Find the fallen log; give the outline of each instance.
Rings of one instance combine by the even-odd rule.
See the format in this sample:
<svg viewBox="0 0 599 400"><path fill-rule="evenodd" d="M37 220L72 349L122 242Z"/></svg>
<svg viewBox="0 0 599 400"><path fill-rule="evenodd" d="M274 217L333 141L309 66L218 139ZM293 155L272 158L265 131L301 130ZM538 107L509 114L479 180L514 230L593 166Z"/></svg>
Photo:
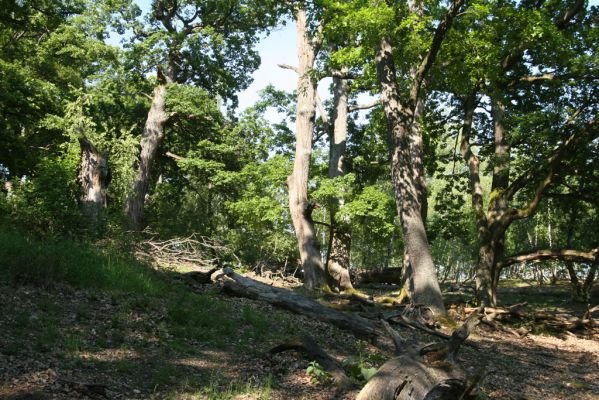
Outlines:
<svg viewBox="0 0 599 400"><path fill-rule="evenodd" d="M331 375L333 382L338 388L343 390L351 388L354 384L351 380L345 373L341 366L309 336L303 336L294 338L282 344L275 347L269 351L270 354L274 354L289 350L293 350L302 353L311 361L315 361L326 371Z"/></svg>
<svg viewBox="0 0 599 400"><path fill-rule="evenodd" d="M360 338L372 341L382 333L373 322L367 319L332 309L321 304L315 300L300 295L288 290L267 285L249 278L239 275L229 268L224 268L220 274L214 274L213 279L222 280L224 291L239 296L267 302L273 305L325 322L330 323L342 329L350 332Z"/></svg>
<svg viewBox="0 0 599 400"><path fill-rule="evenodd" d="M386 321L382 321L383 325L393 340L396 350L396 356L383 365L359 393L357 400L397 400L434 399L441 400L472 399L476 398L475 390L481 376L469 378L465 371L456 361L456 356L461 346L480 320L480 313L476 312L468 318L464 324L453 333L447 343L419 348L408 344Z"/></svg>
<svg viewBox="0 0 599 400"><path fill-rule="evenodd" d="M383 283L388 284L399 284L401 280L402 274L402 268L384 268L382 269L377 269L369 270L362 272L358 275L357 280L360 285L367 284L379 284Z"/></svg>
<svg viewBox="0 0 599 400"><path fill-rule="evenodd" d="M527 303L522 303L502 308L498 307L492 308L485 308L485 324L496 329L499 327L498 322L507 322L524 320L542 324L547 327L557 331L573 331L593 328L593 324L591 319L587 318L588 312L580 316L572 315L567 313L532 309ZM524 335L530 332L521 332L518 329L517 334ZM474 310L471 308L466 308L465 311Z"/></svg>

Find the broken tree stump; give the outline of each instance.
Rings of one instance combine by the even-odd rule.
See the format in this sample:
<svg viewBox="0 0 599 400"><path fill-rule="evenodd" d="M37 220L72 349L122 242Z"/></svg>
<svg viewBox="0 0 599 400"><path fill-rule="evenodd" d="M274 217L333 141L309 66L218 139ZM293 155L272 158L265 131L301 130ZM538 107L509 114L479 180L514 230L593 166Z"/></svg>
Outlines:
<svg viewBox="0 0 599 400"><path fill-rule="evenodd" d="M442 400L471 399L475 398L474 392L477 385L472 383L476 378L470 379L463 368L457 363L455 359L460 347L480 320L480 315L477 311L467 319L465 323L452 334L450 339L447 343L419 348L408 344L385 320L381 321L394 343L397 356L386 362L377 372L359 393L357 400Z"/></svg>

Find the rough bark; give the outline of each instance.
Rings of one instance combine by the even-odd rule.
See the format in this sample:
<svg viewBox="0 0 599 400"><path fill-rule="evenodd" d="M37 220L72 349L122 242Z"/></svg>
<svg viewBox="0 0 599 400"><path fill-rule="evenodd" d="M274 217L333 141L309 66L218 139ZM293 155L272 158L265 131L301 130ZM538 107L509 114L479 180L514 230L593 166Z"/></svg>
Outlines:
<svg viewBox="0 0 599 400"><path fill-rule="evenodd" d="M312 299L300 295L288 290L267 285L240 275L228 268L224 268L222 273L216 277L224 281L224 290L236 295L267 302L270 304L322 321L333 324L339 328L351 332L356 336L368 340L372 340L379 336L381 332L372 321L361 317L349 314L329 308Z"/></svg>
<svg viewBox="0 0 599 400"><path fill-rule="evenodd" d="M391 41L386 35L382 36L375 52L375 62L387 124L392 177L396 203L402 224L405 245L412 271L413 301L427 305L436 313L444 313L445 310L426 234L422 212L426 197L422 142L422 137L419 127L419 120L422 110L423 98L422 89L425 85L425 80L435 60L447 33L455 17L464 3L464 0L454 0L446 13L436 27L430 47L417 66L413 67L410 75L409 98L402 102L399 91ZM419 5L414 2L408 6L417 14Z"/></svg>
<svg viewBox="0 0 599 400"><path fill-rule="evenodd" d="M422 203L420 186L424 169L422 158L416 158L413 152L419 138L415 137L419 132L412 131L414 110L401 103L392 52L392 46L389 37L383 37L376 51L375 60L377 68L377 73L381 88L381 96L387 121L388 139L391 162L392 178L397 208L401 219L405 245L413 272L414 301L431 307L435 313L444 313L445 311L426 234L421 212Z"/></svg>
<svg viewBox="0 0 599 400"><path fill-rule="evenodd" d="M298 244L301 264L304 274L304 286L310 290L318 289L326 285L325 267L321 257L319 244L311 215L313 208L308 199L308 187L309 171L312 149L312 136L314 128L316 93L316 83L310 74L312 70L319 45L318 41L311 37L307 29L306 12L300 7L294 11L297 33L297 46L299 62L297 70L298 75L297 88L296 139L295 157L292 174L287 179L289 194L289 202L290 212Z"/></svg>
<svg viewBox="0 0 599 400"><path fill-rule="evenodd" d="M353 290L349 272L351 247L351 229L348 221L336 217L337 212L344 206L343 198L339 197L332 200L330 210L330 237L329 252L327 260L327 272L331 279L334 286L341 290ZM349 84L347 80L339 78L333 78L334 97L333 101L334 109L333 131L330 139L329 178L336 178L346 175L345 153L347 142L348 100Z"/></svg>
<svg viewBox="0 0 599 400"><path fill-rule="evenodd" d="M148 113L143 132L140 147L141 147L137 172L132 185L130 194L125 203L125 212L131 229L140 230L143 228L144 208L145 199L149 189L150 171L157 151L164 136L164 129L168 118L165 107L166 93L166 80L161 80L158 85L154 90L150 109Z"/></svg>
<svg viewBox="0 0 599 400"><path fill-rule="evenodd" d="M88 224L93 232L97 230L101 221L103 210L107 207L106 193L110 180L110 172L108 166L106 157L102 154L85 138L79 138L81 152L78 179L79 184L81 188L81 196L79 200L82 213L86 216Z"/></svg>
<svg viewBox="0 0 599 400"><path fill-rule="evenodd" d="M390 400L443 399L447 400L476 398L474 391L476 385L469 383L470 379L464 370L455 361L455 357L461 345L466 339L480 320L480 315L476 312L458 329L452 335L446 344L427 346L418 349L408 345L404 339L387 324L383 323L395 345L397 357L393 358L385 363L370 380L357 396L357 400ZM481 379L473 378L476 382Z"/></svg>

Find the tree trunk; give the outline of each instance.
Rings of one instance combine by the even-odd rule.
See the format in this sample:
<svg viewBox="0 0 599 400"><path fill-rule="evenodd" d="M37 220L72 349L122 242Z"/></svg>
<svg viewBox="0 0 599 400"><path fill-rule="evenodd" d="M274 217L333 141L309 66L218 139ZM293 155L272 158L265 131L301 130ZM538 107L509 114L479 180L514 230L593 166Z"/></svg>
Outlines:
<svg viewBox="0 0 599 400"><path fill-rule="evenodd" d="M107 187L110 181L110 172L108 166L106 157L98 152L96 148L85 138L80 138L79 140L81 151L78 179L81 189L80 205L82 213L87 219L91 231L95 234L100 226L103 212L107 205L106 196Z"/></svg>
<svg viewBox="0 0 599 400"><path fill-rule="evenodd" d="M329 255L327 261L327 272L334 286L341 290L353 290L349 272L351 247L351 230L349 221L337 218L336 214L344 205L344 200L340 198L334 198L330 206L330 236ZM334 116L333 133L330 141L329 178L343 177L346 173L345 154L347 139L348 101L349 85L347 79L333 78L334 96Z"/></svg>
<svg viewBox="0 0 599 400"><path fill-rule="evenodd" d="M428 306L436 313L444 313L445 310L437 277L426 234L421 212L422 208L422 200L421 183L423 179L424 168L422 156L417 150L421 140L418 136L420 132L411 128L414 122L414 110L401 103L397 85L395 67L392 55L393 50L389 39L384 37L376 51L375 60L378 78L381 86L381 96L387 121L389 147L391 162L392 178L397 208L401 219L405 245L413 272L413 284L414 288L413 301Z"/></svg>
<svg viewBox="0 0 599 400"><path fill-rule="evenodd" d="M597 257L594 263L590 265L588 274L582 286L581 295L582 300L586 303L589 303L591 291L597 274L599 266L599 257Z"/></svg>
<svg viewBox="0 0 599 400"><path fill-rule="evenodd" d="M307 289L312 290L326 286L326 280L325 267L321 259L320 248L311 215L313 207L308 200L308 187L309 171L312 149L312 139L315 116L316 83L310 75L317 52L317 46L310 37L307 28L306 13L304 9L298 8L294 14L296 20L298 55L299 60L297 90L296 139L295 159L292 173L287 179L289 194L289 206L298 244L301 263L304 273L304 285Z"/></svg>
<svg viewBox="0 0 599 400"><path fill-rule="evenodd" d="M369 381L359 393L356 400L408 400L435 399L439 400L472 399L476 398L476 386L483 377L482 373L471 379L455 360L460 347L480 320L480 316L477 311L459 328L455 330L447 344L438 344L428 345L422 348L417 348L410 346L384 321L383 324L391 336L395 345L397 356L386 362Z"/></svg>
<svg viewBox="0 0 599 400"><path fill-rule="evenodd" d="M143 132L140 146L141 148L138 167L136 176L132 184L131 192L125 204L125 213L128 219L130 227L135 230L140 230L143 228L144 208L145 199L149 189L150 171L158 148L164 136L164 129L168 118L165 107L166 91L166 80L160 80L158 85L154 90L151 106L149 110ZM159 77L163 74L159 73Z"/></svg>
<svg viewBox="0 0 599 400"><path fill-rule="evenodd" d="M382 333L372 321L359 316L346 313L332 309L321 304L317 301L300 295L294 292L289 290L268 285L240 275L227 267L215 278L224 280L224 289L233 294L257 300L265 301L273 305L325 322L333 324L339 328L350 332L360 338L368 340L373 340Z"/></svg>

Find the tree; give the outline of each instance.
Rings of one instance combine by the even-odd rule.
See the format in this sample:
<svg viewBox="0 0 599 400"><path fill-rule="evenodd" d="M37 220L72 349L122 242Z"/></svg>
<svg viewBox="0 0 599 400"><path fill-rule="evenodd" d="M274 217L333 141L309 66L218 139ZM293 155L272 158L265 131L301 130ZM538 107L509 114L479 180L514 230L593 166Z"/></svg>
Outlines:
<svg viewBox="0 0 599 400"><path fill-rule="evenodd" d="M81 151L78 179L81 189L80 205L90 227L90 231L97 232L102 216L102 212L107 207L106 192L110 179L110 173L106 156L98 151L88 139L83 137L79 139Z"/></svg>
<svg viewBox="0 0 599 400"><path fill-rule="evenodd" d="M330 216L329 247L326 266L327 272L337 287L342 290L353 289L349 273L351 254L351 230L350 221L341 214L337 215L344 205L343 197L337 195L330 203ZM346 150L348 137L347 133L348 127L348 111L349 83L347 79L333 77L333 122L332 133L329 127L329 160L328 177L333 179L347 175Z"/></svg>
<svg viewBox="0 0 599 400"><path fill-rule="evenodd" d="M77 93L94 74L101 73L117 54L116 49L103 43L107 28L99 20L116 11L114 5L101 2L89 2L85 0L64 1L32 0L4 4L0 13L0 96L0 146L3 150L0 155L0 164L8 168L10 174L15 177L35 174L36 165L45 157L59 154L66 135L52 123L52 118L62 116L65 105L76 97Z"/></svg>
<svg viewBox="0 0 599 400"><path fill-rule="evenodd" d="M304 1L293 5L292 13L296 23L298 55L297 80L296 139L295 155L292 173L287 179L289 194L289 208L297 239L301 264L304 272L304 286L310 290L321 288L327 285L325 267L320 254L320 249L312 217L314 206L308 199L308 189L309 169L311 160L316 98L316 87L317 83L313 75L314 62L322 44L321 26L314 32L310 33Z"/></svg>
<svg viewBox="0 0 599 400"><path fill-rule="evenodd" d="M478 299L484 304L496 304L497 287L504 259L506 231L514 222L534 215L548 188L564 180L567 170L562 170L572 154L586 147L596 135L596 121L591 107L582 116L579 112L563 113L558 110L569 110L571 104L582 107L589 107L585 60L585 55L576 62L575 49L582 45L570 31L577 29L569 23L583 10L584 2L578 2L567 8L551 5L545 7L528 3L499 5L496 9L482 8L487 14L475 18L474 25L479 25L492 14L497 17L498 25L484 24L483 32L468 32L472 46L491 49L490 56L482 60L467 59L466 65L473 66L465 82L474 82L469 91L462 88L463 115L461 153L468 167L473 208L476 213L479 245L479 259L476 272ZM484 146L477 156L472 147L475 110L480 103L487 107L490 118L484 129L492 129L492 140L482 134ZM481 181L481 160L482 155L490 157L489 167L493 169L487 211L484 206L484 191ZM574 89L563 84L576 75L573 71L580 68L580 88ZM561 43L556 53L548 52L549 43ZM545 70L563 71L561 79ZM489 96L481 99L476 94L479 89ZM508 31L506 27L520 27L518 33ZM527 137L517 134L526 131L532 134ZM455 39L464 42L464 35ZM535 68L542 72L536 75Z"/></svg>
<svg viewBox="0 0 599 400"><path fill-rule="evenodd" d="M167 85L175 83L192 83L226 99L230 99L235 103L235 90L246 88L251 79L249 75L259 65L259 57L252 48L257 39L257 33L274 25L278 17L278 8L275 1L250 2L245 0L215 1L211 0L195 1L155 0L152 5L152 12L149 18L149 26L143 26L135 19L129 23L135 34L132 57L150 56L146 61L149 69L156 67L157 80L142 135L140 156L136 176L131 187L131 193L125 205L125 212L132 228L142 229L144 202L149 188L151 168L158 149L164 137L165 127L169 119L165 106Z"/></svg>
<svg viewBox="0 0 599 400"><path fill-rule="evenodd" d="M401 94L395 62L396 51L389 35L385 33L379 40L376 49L374 61L381 90L381 100L383 104L387 121L391 166L396 202L402 225L406 250L406 259L412 271L413 298L415 302L427 305L436 313L444 313L444 307L434 265L426 235L422 210L426 208L426 193L423 152L423 141L420 126L424 104L422 90L429 71L435 60L447 32L464 1L455 0L439 21L431 41L424 52L412 60L408 68L409 78L407 85L409 94L405 97ZM415 3L410 5L410 14L416 18L423 18L423 10Z"/></svg>

